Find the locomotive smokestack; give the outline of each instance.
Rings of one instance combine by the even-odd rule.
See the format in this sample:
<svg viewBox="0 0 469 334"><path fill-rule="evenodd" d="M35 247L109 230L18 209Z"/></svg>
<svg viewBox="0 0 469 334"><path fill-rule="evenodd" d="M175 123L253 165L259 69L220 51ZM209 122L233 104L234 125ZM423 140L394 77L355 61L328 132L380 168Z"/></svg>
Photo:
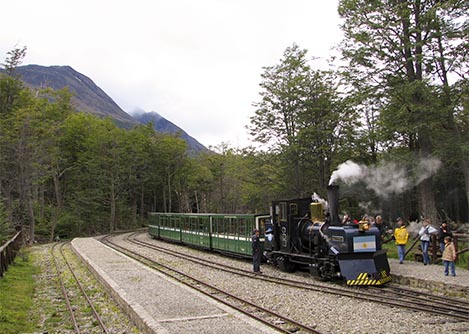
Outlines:
<svg viewBox="0 0 469 334"><path fill-rule="evenodd" d="M339 186L335 185L329 185L327 188L328 201L330 220L330 224L333 226L340 226L341 224L339 218Z"/></svg>

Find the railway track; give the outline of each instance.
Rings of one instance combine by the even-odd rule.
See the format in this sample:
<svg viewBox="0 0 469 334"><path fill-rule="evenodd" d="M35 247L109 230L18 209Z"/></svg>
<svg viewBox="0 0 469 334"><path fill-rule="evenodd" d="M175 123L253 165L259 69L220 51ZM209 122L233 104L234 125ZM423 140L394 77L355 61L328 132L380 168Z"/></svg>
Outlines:
<svg viewBox="0 0 469 334"><path fill-rule="evenodd" d="M93 332L94 333L109 333L108 329L96 309L93 302L88 295L67 258L62 247L69 243L61 243L59 244L54 244L51 249L51 254L63 294L74 330L77 334Z"/></svg>
<svg viewBox="0 0 469 334"><path fill-rule="evenodd" d="M137 239L136 236L143 232L139 232L126 235L126 241L139 246L149 248L187 261L234 274L273 283L310 291L314 291L352 298L375 303L384 304L392 307L396 307L414 310L452 318L457 321L469 321L469 309L468 302L465 300L425 293L407 288L396 286L377 288L363 287L345 287L335 286L331 284L323 284L313 281L303 282L298 280L281 278L269 275L258 276L248 270L204 259L202 260L195 256L176 251Z"/></svg>
<svg viewBox="0 0 469 334"><path fill-rule="evenodd" d="M282 333L307 333L322 334L321 332L311 327L287 317L281 314L265 308L229 292L218 288L209 282L205 282L189 274L176 269L166 264L161 261L157 261L116 243L112 241L111 236L101 238L101 242L118 251L173 279L194 289L250 317L253 318Z"/></svg>

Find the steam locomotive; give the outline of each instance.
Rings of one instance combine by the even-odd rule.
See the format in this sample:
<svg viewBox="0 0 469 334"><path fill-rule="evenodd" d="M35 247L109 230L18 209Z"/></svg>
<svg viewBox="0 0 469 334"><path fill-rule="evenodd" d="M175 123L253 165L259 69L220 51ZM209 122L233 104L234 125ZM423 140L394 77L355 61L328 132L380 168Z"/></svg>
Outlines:
<svg viewBox="0 0 469 334"><path fill-rule="evenodd" d="M268 236L265 242L265 254L270 261L278 265L280 269L288 272L293 271L298 267L306 268L315 276L325 280L336 279L344 279L347 285L383 285L391 280L390 269L385 250L381 248L380 231L366 221L362 221L357 224L344 225L340 222L338 212L338 186L328 186L328 213L324 217L324 205L318 201L312 202L310 198L281 201L274 201L271 210L271 220L266 227L268 232L272 231L272 235Z"/></svg>
<svg viewBox="0 0 469 334"><path fill-rule="evenodd" d="M350 225L341 225L338 214L338 186L328 186L328 211L321 202L307 198L272 202L271 215L237 215L190 213L149 213L149 234L153 237L177 242L201 248L248 257L251 256L251 234L254 229L259 229L264 247L264 255L269 262L277 265L281 270L290 272L300 268L309 270L311 274L324 280L343 279L347 285L383 285L391 280L389 265L385 251L381 249L381 240L379 230L366 222Z"/></svg>

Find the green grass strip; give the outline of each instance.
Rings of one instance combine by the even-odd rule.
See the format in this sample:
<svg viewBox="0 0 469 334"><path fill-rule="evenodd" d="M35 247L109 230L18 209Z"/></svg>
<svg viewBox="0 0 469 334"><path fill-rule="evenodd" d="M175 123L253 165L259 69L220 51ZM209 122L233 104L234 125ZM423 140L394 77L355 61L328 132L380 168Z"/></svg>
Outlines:
<svg viewBox="0 0 469 334"><path fill-rule="evenodd" d="M0 333L25 333L34 331L34 321L30 316L30 312L33 304L34 282L33 275L38 271L30 258L28 250L22 250L8 270L0 280Z"/></svg>

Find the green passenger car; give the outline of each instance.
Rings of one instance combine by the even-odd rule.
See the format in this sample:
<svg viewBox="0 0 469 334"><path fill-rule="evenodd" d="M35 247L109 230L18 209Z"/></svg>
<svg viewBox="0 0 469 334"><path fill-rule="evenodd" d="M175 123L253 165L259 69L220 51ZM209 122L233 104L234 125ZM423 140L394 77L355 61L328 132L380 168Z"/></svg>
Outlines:
<svg viewBox="0 0 469 334"><path fill-rule="evenodd" d="M267 215L255 215L201 214L161 213L149 213L149 234L154 238L159 238L178 242L200 248L241 255L250 257L252 255L251 238L254 228L260 229L261 241L263 241L265 229L265 223L271 218Z"/></svg>

